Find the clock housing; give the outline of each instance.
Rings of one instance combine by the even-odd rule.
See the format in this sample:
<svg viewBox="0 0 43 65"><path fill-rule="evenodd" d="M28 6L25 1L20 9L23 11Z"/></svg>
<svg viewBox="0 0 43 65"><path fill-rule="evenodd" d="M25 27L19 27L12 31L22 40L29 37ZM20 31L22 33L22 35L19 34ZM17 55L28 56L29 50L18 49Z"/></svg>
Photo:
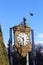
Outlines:
<svg viewBox="0 0 43 65"><path fill-rule="evenodd" d="M19 26L15 26L13 30L14 30L14 47L19 54L23 57L25 57L27 53L31 51L32 47L31 43L30 42L30 27L27 26L25 27L21 25L17 25Z"/></svg>

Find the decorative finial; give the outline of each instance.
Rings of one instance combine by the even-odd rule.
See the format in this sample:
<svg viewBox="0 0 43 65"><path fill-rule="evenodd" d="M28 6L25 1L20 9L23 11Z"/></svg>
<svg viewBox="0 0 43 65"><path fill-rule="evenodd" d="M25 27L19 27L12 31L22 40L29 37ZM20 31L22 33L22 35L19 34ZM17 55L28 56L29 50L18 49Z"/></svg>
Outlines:
<svg viewBox="0 0 43 65"><path fill-rule="evenodd" d="M24 16L23 21L24 26L26 26L26 18Z"/></svg>
<svg viewBox="0 0 43 65"><path fill-rule="evenodd" d="M26 21L26 18L24 16L23 21Z"/></svg>

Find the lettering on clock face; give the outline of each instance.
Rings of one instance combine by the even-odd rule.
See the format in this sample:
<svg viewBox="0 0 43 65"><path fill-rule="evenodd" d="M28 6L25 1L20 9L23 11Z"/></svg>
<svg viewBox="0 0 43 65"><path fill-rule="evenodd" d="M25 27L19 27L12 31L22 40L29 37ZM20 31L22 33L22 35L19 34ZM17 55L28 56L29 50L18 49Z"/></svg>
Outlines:
<svg viewBox="0 0 43 65"><path fill-rule="evenodd" d="M21 33L17 36L17 40L19 44L24 46L28 44L29 42L29 38L27 34L25 33Z"/></svg>

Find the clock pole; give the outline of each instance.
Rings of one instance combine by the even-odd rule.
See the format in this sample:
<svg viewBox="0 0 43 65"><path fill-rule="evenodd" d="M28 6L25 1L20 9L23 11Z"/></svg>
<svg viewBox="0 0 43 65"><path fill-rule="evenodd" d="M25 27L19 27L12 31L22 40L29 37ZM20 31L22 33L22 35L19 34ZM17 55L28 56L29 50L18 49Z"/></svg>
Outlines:
<svg viewBox="0 0 43 65"><path fill-rule="evenodd" d="M27 60L26 65L29 65L29 53L27 53L26 60L26 62ZM24 27L26 27L26 18L24 16L23 21Z"/></svg>

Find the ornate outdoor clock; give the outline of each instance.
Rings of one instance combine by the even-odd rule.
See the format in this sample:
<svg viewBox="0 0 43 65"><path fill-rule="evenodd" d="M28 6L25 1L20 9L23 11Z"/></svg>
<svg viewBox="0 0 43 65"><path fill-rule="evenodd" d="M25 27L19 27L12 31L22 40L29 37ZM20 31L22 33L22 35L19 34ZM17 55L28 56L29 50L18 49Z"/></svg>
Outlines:
<svg viewBox="0 0 43 65"><path fill-rule="evenodd" d="M19 54L23 57L25 57L28 52L30 52L32 47L30 41L30 27L26 26L23 25L25 24L21 24L17 26L16 26L13 28L14 32L14 46L16 51L20 53Z"/></svg>

